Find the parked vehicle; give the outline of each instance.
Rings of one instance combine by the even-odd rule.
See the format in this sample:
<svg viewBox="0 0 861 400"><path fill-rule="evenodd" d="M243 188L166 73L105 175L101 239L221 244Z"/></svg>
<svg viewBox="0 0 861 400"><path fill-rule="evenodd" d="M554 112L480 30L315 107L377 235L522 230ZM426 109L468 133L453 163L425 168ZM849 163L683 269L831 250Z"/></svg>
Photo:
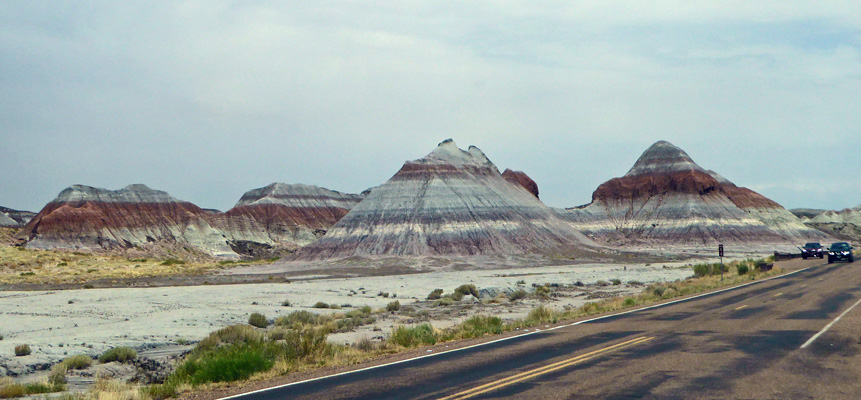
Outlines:
<svg viewBox="0 0 861 400"><path fill-rule="evenodd" d="M801 250L803 259L806 259L810 257L814 257L823 258L825 253L823 246L817 242L811 242L805 244Z"/></svg>
<svg viewBox="0 0 861 400"><path fill-rule="evenodd" d="M850 262L854 261L853 251L851 250L855 249L845 242L838 242L832 244L828 251L828 263L832 263L838 260L844 260Z"/></svg>

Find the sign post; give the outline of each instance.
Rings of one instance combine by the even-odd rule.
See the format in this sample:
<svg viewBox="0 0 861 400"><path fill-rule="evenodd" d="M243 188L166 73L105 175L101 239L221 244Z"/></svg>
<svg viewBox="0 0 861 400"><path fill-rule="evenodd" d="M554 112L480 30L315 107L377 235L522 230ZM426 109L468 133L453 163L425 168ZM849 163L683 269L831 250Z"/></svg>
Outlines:
<svg viewBox="0 0 861 400"><path fill-rule="evenodd" d="M724 246L723 244L719 244L718 250L720 259L721 271L721 281L723 281L723 272L724 266L722 258L723 258L724 254Z"/></svg>

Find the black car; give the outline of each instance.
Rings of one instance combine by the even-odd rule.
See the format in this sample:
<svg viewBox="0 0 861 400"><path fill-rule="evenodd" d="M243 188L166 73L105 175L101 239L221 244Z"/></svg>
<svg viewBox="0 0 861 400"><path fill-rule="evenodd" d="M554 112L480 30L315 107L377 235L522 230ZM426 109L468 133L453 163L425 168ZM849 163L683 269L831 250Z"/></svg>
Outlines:
<svg viewBox="0 0 861 400"><path fill-rule="evenodd" d="M802 253L802 258L806 259L810 257L814 257L823 258L825 253L823 247L820 243L816 242L811 242L805 244L803 248L801 249Z"/></svg>
<svg viewBox="0 0 861 400"><path fill-rule="evenodd" d="M848 243L844 242L838 242L832 244L828 251L828 263L832 263L838 260L845 260L853 263L854 259L852 251L854 249Z"/></svg>

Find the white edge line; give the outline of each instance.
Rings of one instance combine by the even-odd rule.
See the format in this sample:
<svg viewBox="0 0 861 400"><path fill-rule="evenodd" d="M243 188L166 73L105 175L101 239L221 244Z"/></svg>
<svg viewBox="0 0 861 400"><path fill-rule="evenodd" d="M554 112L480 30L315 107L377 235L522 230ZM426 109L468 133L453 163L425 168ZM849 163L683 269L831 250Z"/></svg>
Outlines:
<svg viewBox="0 0 861 400"><path fill-rule="evenodd" d="M422 359L465 350L535 334L573 326L594 321L667 306L674 304L688 301L703 297L709 296L728 291L735 290L751 285L766 282L773 279L782 278L813 268L812 266L788 273L719 290L665 303L655 305L602 316L542 330L538 330L513 336L498 339L451 350L434 353L384 364L367 367L300 381L285 384L220 398L217 400L227 400L287 387L336 377L418 360Z"/></svg>
<svg viewBox="0 0 861 400"><path fill-rule="evenodd" d="M847 309L836 318L828 324L821 330L803 344L800 348L804 349L814 342L816 339L827 331L837 322L854 308L858 305L861 304L861 300L859 300Z"/></svg>

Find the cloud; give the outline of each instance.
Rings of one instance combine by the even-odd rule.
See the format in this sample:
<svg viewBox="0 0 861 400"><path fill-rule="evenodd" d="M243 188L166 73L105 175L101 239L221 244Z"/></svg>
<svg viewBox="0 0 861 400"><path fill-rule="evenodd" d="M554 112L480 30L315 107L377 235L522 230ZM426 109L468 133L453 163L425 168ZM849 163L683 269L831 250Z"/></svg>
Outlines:
<svg viewBox="0 0 861 400"><path fill-rule="evenodd" d="M67 185L78 183L115 188L139 181L205 207L229 208L244 191L276 181L311 183L353 193L384 182L407 160L422 157L444 138L479 146L498 166L524 170L539 183L544 201L556 207L586 203L599 183L624 173L648 145L663 138L687 150L696 161L744 186L754 186L784 205L838 208L859 203L860 191L824 187L825 195L810 196L780 187L786 180L811 173L832 176L861 169L850 149L859 149L860 114L856 99L861 86L861 6L839 2L605 2L338 2L189 2L11 3L0 10L0 168L0 204L36 210Z"/></svg>

